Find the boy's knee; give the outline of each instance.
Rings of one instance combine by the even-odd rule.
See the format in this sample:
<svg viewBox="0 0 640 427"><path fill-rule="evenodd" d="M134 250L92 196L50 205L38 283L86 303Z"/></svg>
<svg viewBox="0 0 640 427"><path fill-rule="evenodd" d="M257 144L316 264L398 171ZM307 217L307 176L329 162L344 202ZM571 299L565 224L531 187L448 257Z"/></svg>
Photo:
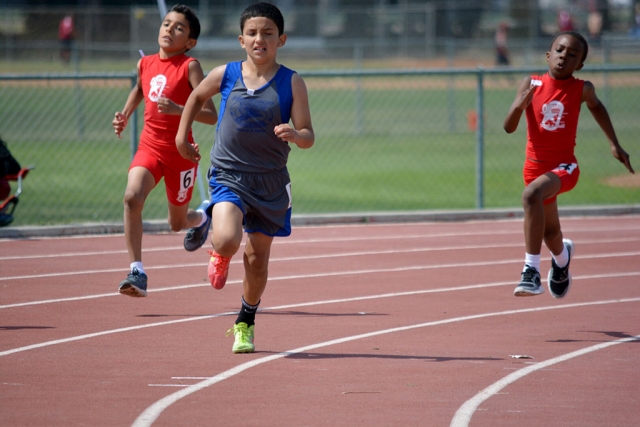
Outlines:
<svg viewBox="0 0 640 427"><path fill-rule="evenodd" d="M212 243L216 252L221 255L226 257L230 257L236 254L239 249L241 242L237 242L232 239L220 239L212 238Z"/></svg>
<svg viewBox="0 0 640 427"><path fill-rule="evenodd" d="M269 258L269 254L252 254L254 255L245 257L245 265L255 274L265 274L268 270Z"/></svg>
<svg viewBox="0 0 640 427"><path fill-rule="evenodd" d="M542 198L542 194L541 189L529 186L522 192L522 204L525 208L529 206L540 204L543 202Z"/></svg>
<svg viewBox="0 0 640 427"><path fill-rule="evenodd" d="M544 231L544 240L547 241L551 241L561 236L561 231L559 227L557 227L551 226L547 224Z"/></svg>
<svg viewBox="0 0 640 427"><path fill-rule="evenodd" d="M131 191L125 191L125 196L124 194L123 202L125 209L132 211L139 211L143 209L144 203L144 197Z"/></svg>

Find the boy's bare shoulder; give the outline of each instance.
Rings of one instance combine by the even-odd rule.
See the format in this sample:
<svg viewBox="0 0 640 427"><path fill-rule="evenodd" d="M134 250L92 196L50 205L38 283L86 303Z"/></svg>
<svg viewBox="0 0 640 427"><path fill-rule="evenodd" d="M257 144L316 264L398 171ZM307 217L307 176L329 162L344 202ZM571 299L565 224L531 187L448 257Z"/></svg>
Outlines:
<svg viewBox="0 0 640 427"><path fill-rule="evenodd" d="M582 94L582 98L581 101L583 102L587 102L587 104L592 103L594 103L597 99L595 92L595 87L591 81L585 80L583 84Z"/></svg>
<svg viewBox="0 0 640 427"><path fill-rule="evenodd" d="M224 74L226 70L227 66L227 64L223 64L213 68L208 74L214 76L218 76L222 77Z"/></svg>

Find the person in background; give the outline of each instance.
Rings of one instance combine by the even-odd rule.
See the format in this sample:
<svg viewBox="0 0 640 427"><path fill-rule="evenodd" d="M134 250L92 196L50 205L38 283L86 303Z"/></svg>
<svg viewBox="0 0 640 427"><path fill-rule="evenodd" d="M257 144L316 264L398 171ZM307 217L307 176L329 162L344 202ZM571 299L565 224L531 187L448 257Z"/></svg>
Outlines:
<svg viewBox="0 0 640 427"><path fill-rule="evenodd" d="M508 32L509 28L507 22L501 22L496 30L494 39L495 43L496 51L496 65L501 66L506 66L510 65L509 54L507 46Z"/></svg>
<svg viewBox="0 0 640 427"><path fill-rule="evenodd" d="M631 35L636 38L640 38L640 3L636 3L634 7L635 14L634 17L633 26L630 31Z"/></svg>
<svg viewBox="0 0 640 427"><path fill-rule="evenodd" d="M71 15L67 15L59 22L58 32L58 36L60 43L60 57L63 63L68 64L70 61L73 48L73 44L75 37L75 32L73 18Z"/></svg>
<svg viewBox="0 0 640 427"><path fill-rule="evenodd" d="M597 9L597 5L595 0L591 0L588 7L589 11L587 22L587 26L589 34L589 41L594 45L599 45L601 36L603 22L603 18L601 12Z"/></svg>
<svg viewBox="0 0 640 427"><path fill-rule="evenodd" d="M558 13L558 28L560 32L571 31L575 30L573 20L571 16L570 12L562 8Z"/></svg>
<svg viewBox="0 0 640 427"><path fill-rule="evenodd" d="M0 202L3 202L11 193L11 187L7 178L9 176L18 174L21 169L21 165L12 154L4 140L0 136Z"/></svg>

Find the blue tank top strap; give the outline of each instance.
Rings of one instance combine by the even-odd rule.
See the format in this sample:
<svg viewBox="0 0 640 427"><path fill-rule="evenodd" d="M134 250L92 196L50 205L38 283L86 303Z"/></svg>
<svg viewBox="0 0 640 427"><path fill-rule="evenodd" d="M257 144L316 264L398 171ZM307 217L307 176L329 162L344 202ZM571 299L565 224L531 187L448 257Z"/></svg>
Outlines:
<svg viewBox="0 0 640 427"><path fill-rule="evenodd" d="M296 72L282 65L274 77L281 109L282 119L283 123L288 123L290 119L290 114L293 98L291 86L291 81L292 75Z"/></svg>

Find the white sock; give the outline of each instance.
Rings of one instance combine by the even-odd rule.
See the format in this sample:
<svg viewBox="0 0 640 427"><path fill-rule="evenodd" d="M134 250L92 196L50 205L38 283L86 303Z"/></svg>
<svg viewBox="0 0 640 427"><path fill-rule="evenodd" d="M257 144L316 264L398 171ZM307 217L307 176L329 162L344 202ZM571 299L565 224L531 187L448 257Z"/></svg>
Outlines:
<svg viewBox="0 0 640 427"><path fill-rule="evenodd" d="M540 270L540 261L541 255L539 254L535 255L527 253L525 255L525 267L523 268L523 272L527 265L534 268L539 272Z"/></svg>
<svg viewBox="0 0 640 427"><path fill-rule="evenodd" d="M566 245L565 246L563 242L563 249L560 255L555 255L552 252L552 256L557 266L561 268L565 267L568 264L569 260L569 254Z"/></svg>
<svg viewBox="0 0 640 427"><path fill-rule="evenodd" d="M144 270L142 262L133 262L130 264L130 268L132 272L135 267L137 269L139 273L144 274L146 274Z"/></svg>
<svg viewBox="0 0 640 427"><path fill-rule="evenodd" d="M201 214L201 218L199 223L194 226L193 228L197 228L201 226L206 222L207 218L207 213L202 210L198 210L195 212L199 212Z"/></svg>

